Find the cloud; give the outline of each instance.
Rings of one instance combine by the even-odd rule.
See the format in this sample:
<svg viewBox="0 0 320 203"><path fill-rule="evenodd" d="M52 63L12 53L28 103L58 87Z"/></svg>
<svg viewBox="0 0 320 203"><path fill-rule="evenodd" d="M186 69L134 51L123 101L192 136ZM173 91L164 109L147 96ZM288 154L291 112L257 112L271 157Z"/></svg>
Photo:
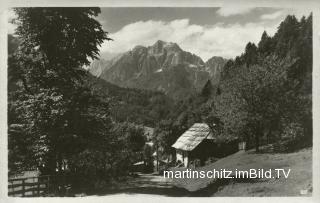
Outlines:
<svg viewBox="0 0 320 203"><path fill-rule="evenodd" d="M308 16L311 12L311 10L310 9L302 8L286 8L273 12L274 13L269 13L261 15L260 18L262 20L277 20L283 18L288 15L295 15L297 19L301 19L303 15L304 16Z"/></svg>
<svg viewBox="0 0 320 203"><path fill-rule="evenodd" d="M6 12L8 22L7 20L7 28L8 34L13 34L17 26L14 24L12 22L13 19L16 18L16 15L12 9L8 9Z"/></svg>
<svg viewBox="0 0 320 203"><path fill-rule="evenodd" d="M138 45L149 46L153 44L158 40L161 40L169 42L176 42L182 49L198 55L204 60L206 60L213 56L222 56L228 58L232 58L240 54L244 51L245 45L250 41L256 43L259 41L264 30L267 30L268 33L272 35L275 31L278 24L268 25L264 23L248 23L243 25L239 24L228 24L228 25L220 23L213 25L202 25L190 24L189 19L177 19L170 22L149 20L150 21L140 21L126 25L122 29L115 33L111 33L110 36L115 41L105 42L102 46L101 51L115 52L118 53L127 51Z"/></svg>
<svg viewBox="0 0 320 203"><path fill-rule="evenodd" d="M221 16L227 17L229 16L245 14L250 12L254 9L256 8L248 7L222 7L217 10L217 14L219 14Z"/></svg>
<svg viewBox="0 0 320 203"><path fill-rule="evenodd" d="M284 16L289 15L295 15L296 18L300 20L302 17L303 16L307 16L305 17L309 16L309 14L313 11L309 8L308 8L300 7L302 8L297 8L283 9L284 15Z"/></svg>
<svg viewBox="0 0 320 203"><path fill-rule="evenodd" d="M281 10L273 13L261 15L260 18L263 20L273 20L278 18L284 15L284 14L283 10Z"/></svg>

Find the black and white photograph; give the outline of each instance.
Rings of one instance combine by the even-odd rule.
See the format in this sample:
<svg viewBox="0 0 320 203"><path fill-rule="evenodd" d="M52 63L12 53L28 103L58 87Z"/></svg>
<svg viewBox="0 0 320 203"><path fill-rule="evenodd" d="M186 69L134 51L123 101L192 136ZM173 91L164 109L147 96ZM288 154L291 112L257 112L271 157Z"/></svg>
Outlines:
<svg viewBox="0 0 320 203"><path fill-rule="evenodd" d="M286 6L233 5L225 6L126 6L80 6L76 4L72 6L11 6L5 9L5 43L1 45L6 51L5 59L6 71L1 73L6 79L0 83L5 86L4 109L6 115L3 147L5 162L1 162L1 169L6 178L3 184L7 198L20 200L59 197L72 197L76 199L124 197L131 203L130 198L161 197L172 198L189 197L194 198L209 197L212 202L217 197L296 197L311 198L309 202L314 201L315 181L319 182L319 177L315 177L314 167L318 160L313 161L315 142L314 88L316 83L314 75L314 39L319 40L319 31L315 32L314 16L316 8L295 5L288 0Z"/></svg>

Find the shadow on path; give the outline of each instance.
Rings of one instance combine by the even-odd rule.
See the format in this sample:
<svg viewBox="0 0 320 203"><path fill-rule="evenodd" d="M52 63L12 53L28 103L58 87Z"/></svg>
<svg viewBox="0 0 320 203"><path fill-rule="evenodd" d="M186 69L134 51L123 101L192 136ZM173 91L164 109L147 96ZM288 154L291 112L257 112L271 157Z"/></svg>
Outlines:
<svg viewBox="0 0 320 203"><path fill-rule="evenodd" d="M166 196L173 197L190 196L190 191L189 193L186 189L175 187L170 179L166 179L159 175L145 174L139 174L139 177L133 178L131 178L125 182L117 185L117 187L113 189L103 190L105 191L100 191L97 195L101 196L105 195L120 194L149 194Z"/></svg>
<svg viewBox="0 0 320 203"><path fill-rule="evenodd" d="M163 177L158 175L144 174L140 174L139 177L133 178L125 182L118 185L117 188L104 190L94 195L103 196L121 194L133 194L131 195L140 194L159 195L163 196L174 197L211 197L214 193L218 191L219 187L225 185L230 181L222 180L216 181L215 183L211 184L204 188L194 192L191 192L183 188L179 188L173 185L172 180L163 178Z"/></svg>

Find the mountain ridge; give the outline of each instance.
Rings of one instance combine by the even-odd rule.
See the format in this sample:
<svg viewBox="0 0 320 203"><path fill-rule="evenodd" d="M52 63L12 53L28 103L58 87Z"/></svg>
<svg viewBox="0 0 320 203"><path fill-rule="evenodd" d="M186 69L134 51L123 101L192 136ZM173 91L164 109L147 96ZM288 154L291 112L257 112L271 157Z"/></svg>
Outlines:
<svg viewBox="0 0 320 203"><path fill-rule="evenodd" d="M220 57L213 57L205 62L198 56L190 52L185 51L176 43L159 40L150 46L144 46L138 45L128 51L118 55L110 60L106 60L102 59L94 61L89 69L90 73L98 77L121 87L131 87L141 89L145 89L161 91L175 99L187 96L195 92L199 92L208 80L213 81L213 84L217 84L220 77L220 73L227 60Z"/></svg>

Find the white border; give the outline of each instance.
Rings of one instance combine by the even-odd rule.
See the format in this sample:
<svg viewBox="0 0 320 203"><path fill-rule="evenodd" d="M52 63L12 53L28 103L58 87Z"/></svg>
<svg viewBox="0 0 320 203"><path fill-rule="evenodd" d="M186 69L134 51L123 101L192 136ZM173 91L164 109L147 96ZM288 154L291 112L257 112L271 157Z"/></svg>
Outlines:
<svg viewBox="0 0 320 203"><path fill-rule="evenodd" d="M211 1L200 0L196 1L188 0L177 0L175 1L165 0L160 1L152 0L57 0L8 0L5 2L0 2L0 14L1 18L0 29L0 38L1 42L0 51L0 116L1 114L0 134L0 202L41 202L45 201L49 203L54 202L75 202L79 203L86 202L140 202L144 201L161 202L177 202L192 203L200 201L203 202L235 202L240 203L255 202L268 202L272 201L277 202L320 202L320 146L319 148L320 140L319 135L320 129L319 122L320 88L319 81L320 71L319 67L320 63L320 54L319 50L320 46L320 1L314 0L221 0ZM314 129L313 134L313 196L311 197L230 197L198 197L180 197L176 198L153 195L143 195L143 199L138 195L118 195L95 197L69 198L19 198L7 197L7 103L7 20L6 9L9 7L30 7L28 6L39 7L53 7L51 6L76 7L94 6L105 7L219 7L223 6L270 7L285 7L290 8L299 7L311 8L313 12L313 94L313 125Z"/></svg>

